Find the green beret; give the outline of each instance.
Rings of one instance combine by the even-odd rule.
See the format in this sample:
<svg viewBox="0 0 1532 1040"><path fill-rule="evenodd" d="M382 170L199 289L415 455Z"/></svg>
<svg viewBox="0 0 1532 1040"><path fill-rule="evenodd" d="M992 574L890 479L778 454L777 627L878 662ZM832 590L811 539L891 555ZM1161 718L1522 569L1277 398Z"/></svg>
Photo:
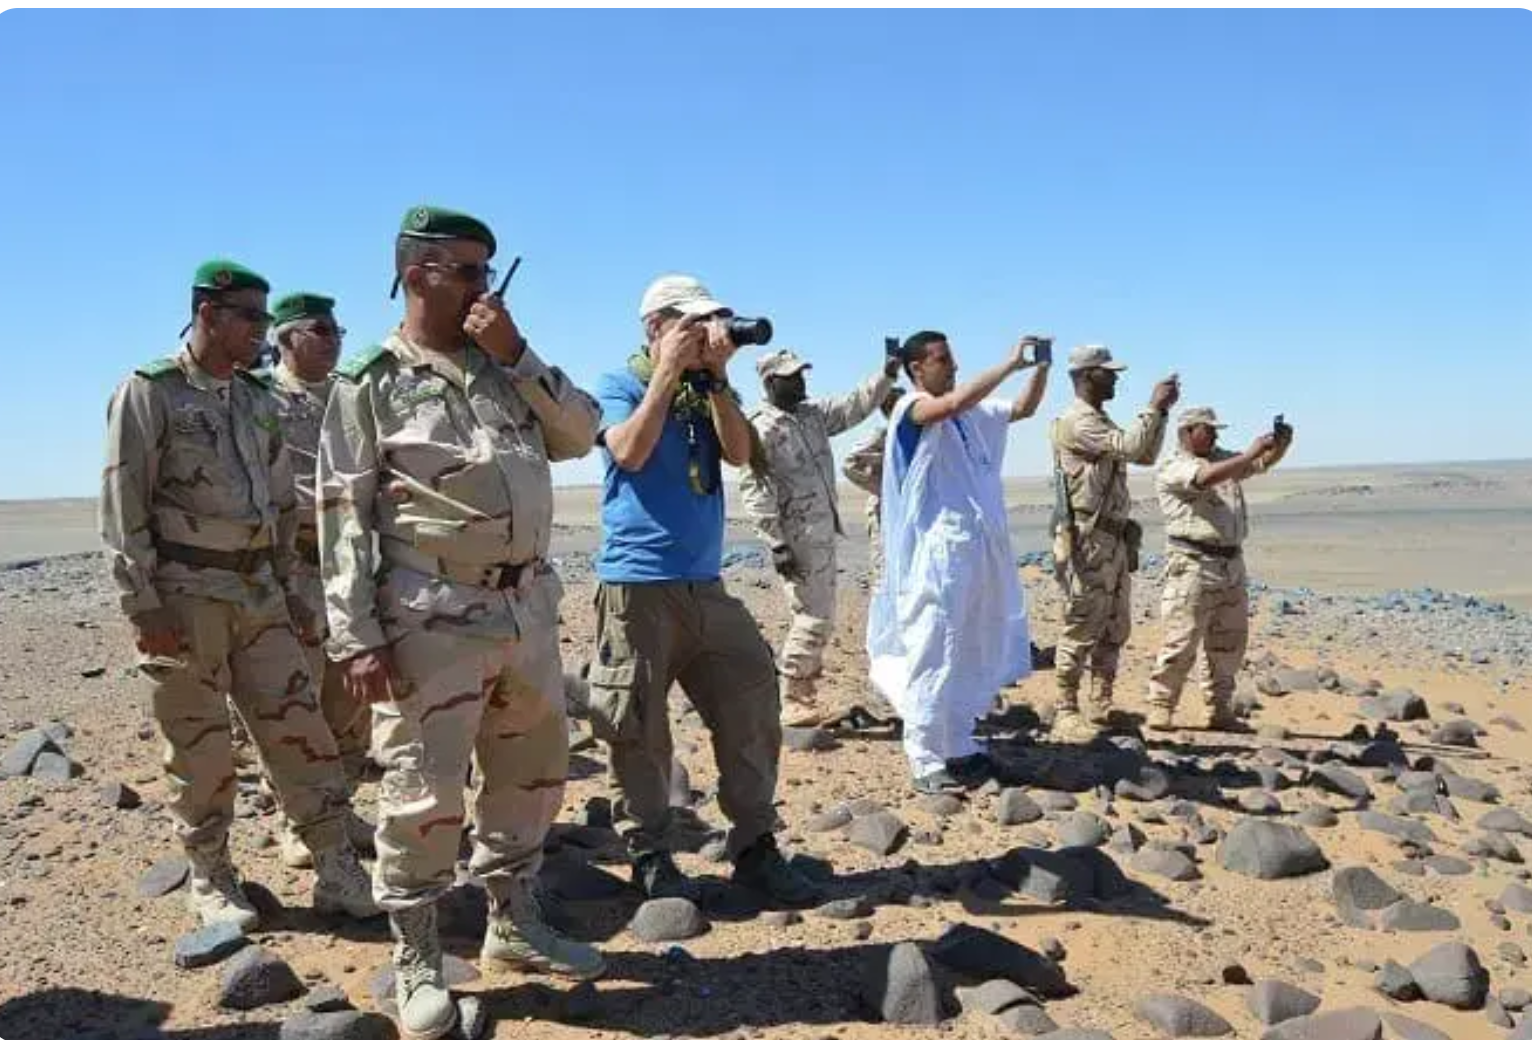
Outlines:
<svg viewBox="0 0 1532 1040"><path fill-rule="evenodd" d="M298 292L284 296L276 302L272 309L273 323L278 326L301 319L332 317L335 302L333 298L314 293Z"/></svg>
<svg viewBox="0 0 1532 1040"><path fill-rule="evenodd" d="M467 214L439 207L420 205L407 211L401 223L398 236L434 240L460 239L480 242L488 248L488 256L494 256L497 241L488 226L478 219Z"/></svg>
<svg viewBox="0 0 1532 1040"><path fill-rule="evenodd" d="M269 293L269 283L260 275L239 263L226 259L213 259L202 264L195 270L193 288L218 291L254 289Z"/></svg>

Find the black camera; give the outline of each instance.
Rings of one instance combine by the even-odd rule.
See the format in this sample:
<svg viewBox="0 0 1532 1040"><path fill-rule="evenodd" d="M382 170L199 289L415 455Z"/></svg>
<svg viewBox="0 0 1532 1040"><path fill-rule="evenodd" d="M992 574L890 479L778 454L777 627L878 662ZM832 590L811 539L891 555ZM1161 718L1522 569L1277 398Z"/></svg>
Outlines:
<svg viewBox="0 0 1532 1040"><path fill-rule="evenodd" d="M890 336L885 336L884 341L885 356L891 358L902 358L902 352L901 343L898 337Z"/></svg>
<svg viewBox="0 0 1532 1040"><path fill-rule="evenodd" d="M765 318L754 318L732 317L727 320L727 333L736 347L767 345L771 341L773 333L771 322Z"/></svg>

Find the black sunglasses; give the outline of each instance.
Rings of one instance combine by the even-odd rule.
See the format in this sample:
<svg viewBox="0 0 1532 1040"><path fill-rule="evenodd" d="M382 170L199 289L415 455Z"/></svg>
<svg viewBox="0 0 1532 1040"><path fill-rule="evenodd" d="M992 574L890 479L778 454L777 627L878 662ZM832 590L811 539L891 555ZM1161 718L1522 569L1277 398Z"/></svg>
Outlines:
<svg viewBox="0 0 1532 1040"><path fill-rule="evenodd" d="M270 325L273 321L273 316L263 309L230 303L214 302L209 305L216 309L232 312L244 320L253 324Z"/></svg>
<svg viewBox="0 0 1532 1040"><path fill-rule="evenodd" d="M426 261L418 265L428 269L447 271L472 284L492 282L496 278L497 270L493 265L485 264Z"/></svg>

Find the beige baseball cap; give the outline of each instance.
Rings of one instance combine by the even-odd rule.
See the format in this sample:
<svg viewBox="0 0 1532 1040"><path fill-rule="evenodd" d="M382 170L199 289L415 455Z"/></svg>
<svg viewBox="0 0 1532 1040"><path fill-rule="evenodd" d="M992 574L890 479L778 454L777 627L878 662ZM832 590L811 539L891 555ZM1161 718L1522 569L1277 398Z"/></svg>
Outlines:
<svg viewBox="0 0 1532 1040"><path fill-rule="evenodd" d="M1206 406L1193 406L1183 410L1178 418L1177 429L1183 429L1198 425L1207 425L1217 429L1226 428L1227 424L1220 422L1214 409Z"/></svg>
<svg viewBox="0 0 1532 1040"><path fill-rule="evenodd" d="M656 278L644 292L640 306L640 317L642 321L660 310L673 309L685 315L706 316L730 309L717 300L701 282L689 275L671 274Z"/></svg>
<svg viewBox="0 0 1532 1040"><path fill-rule="evenodd" d="M756 365L759 376L763 379L774 376L788 376L812 367L811 363L805 361L788 349L777 349L759 358Z"/></svg>
<svg viewBox="0 0 1532 1040"><path fill-rule="evenodd" d="M1114 371L1122 371L1128 368L1125 364L1115 361L1111 352L1107 347L1097 344L1079 345L1072 349L1068 358L1068 367L1071 372L1094 368L1102 368Z"/></svg>

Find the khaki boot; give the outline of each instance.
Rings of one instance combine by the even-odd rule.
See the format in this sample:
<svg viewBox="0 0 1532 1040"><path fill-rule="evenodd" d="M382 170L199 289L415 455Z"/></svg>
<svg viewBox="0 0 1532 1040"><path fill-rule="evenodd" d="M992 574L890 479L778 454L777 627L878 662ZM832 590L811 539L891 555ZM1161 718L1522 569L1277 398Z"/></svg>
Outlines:
<svg viewBox="0 0 1532 1040"><path fill-rule="evenodd" d="M781 723L784 728L810 728L820 726L826 718L825 713L817 703L817 684L815 680L783 675L780 680L779 689L782 715Z"/></svg>
<svg viewBox="0 0 1532 1040"><path fill-rule="evenodd" d="M547 924L534 892L528 884L517 881L512 883L510 895L504 902L492 906L481 954L481 968L485 974L513 972L535 972L559 975L580 980L599 978L607 970L604 958L593 946L568 939Z"/></svg>
<svg viewBox="0 0 1532 1040"><path fill-rule="evenodd" d="M350 845L342 841L334 846L316 851L314 855L316 877L313 893L313 906L318 913L343 913L358 919L368 919L382 913L373 899L370 878L357 859Z"/></svg>
<svg viewBox="0 0 1532 1040"><path fill-rule="evenodd" d="M1084 717L1074 707L1061 707L1056 711L1049 738L1055 743L1084 745L1090 743L1099 737L1101 731L1099 727Z"/></svg>
<svg viewBox="0 0 1532 1040"><path fill-rule="evenodd" d="M1170 705L1162 703L1151 703L1148 708L1146 719L1146 725L1149 729L1160 732L1174 731L1173 709Z"/></svg>
<svg viewBox="0 0 1532 1040"><path fill-rule="evenodd" d="M396 982L395 995L398 1022L403 1040L438 1040L451 1032L457 1025L458 1013L442 975L442 955L438 933L436 908L433 904L390 913L390 928L395 940L393 955Z"/></svg>
<svg viewBox="0 0 1532 1040"><path fill-rule="evenodd" d="M1214 701L1209 705L1206 729L1213 731L1231 733L1249 733L1251 728L1242 721L1235 712L1231 704L1226 701Z"/></svg>
<svg viewBox="0 0 1532 1040"><path fill-rule="evenodd" d="M292 820L284 814L280 814L280 823L278 843L279 856L283 864L291 869L300 870L312 869L314 864L311 852L299 835Z"/></svg>
<svg viewBox="0 0 1532 1040"><path fill-rule="evenodd" d="M187 906L203 925L234 923L247 934L259 925L259 914L245 894L226 847L215 852L188 852L190 871L187 898Z"/></svg>
<svg viewBox="0 0 1532 1040"><path fill-rule="evenodd" d="M1092 693L1086 699L1085 713L1088 721L1099 727L1109 726L1111 713L1114 705L1114 678L1099 678L1092 682Z"/></svg>

